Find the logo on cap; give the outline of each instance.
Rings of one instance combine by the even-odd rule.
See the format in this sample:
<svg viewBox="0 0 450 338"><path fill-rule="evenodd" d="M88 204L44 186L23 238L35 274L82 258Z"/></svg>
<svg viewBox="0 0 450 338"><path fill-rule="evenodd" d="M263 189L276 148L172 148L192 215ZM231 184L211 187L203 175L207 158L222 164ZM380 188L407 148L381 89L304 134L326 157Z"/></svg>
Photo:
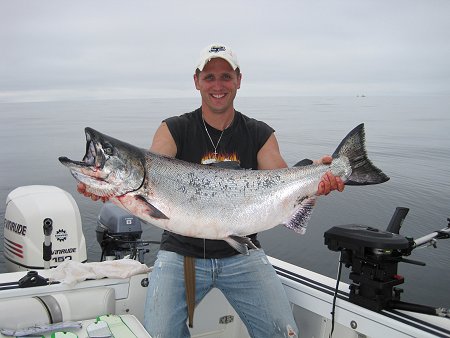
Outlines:
<svg viewBox="0 0 450 338"><path fill-rule="evenodd" d="M226 48L223 46L212 46L209 51L211 53L216 53L224 51L226 51Z"/></svg>

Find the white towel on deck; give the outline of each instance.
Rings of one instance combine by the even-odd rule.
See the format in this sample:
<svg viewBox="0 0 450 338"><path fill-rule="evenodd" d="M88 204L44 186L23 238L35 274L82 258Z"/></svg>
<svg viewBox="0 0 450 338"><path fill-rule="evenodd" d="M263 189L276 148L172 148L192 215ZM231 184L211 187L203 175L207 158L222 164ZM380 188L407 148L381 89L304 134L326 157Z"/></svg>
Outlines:
<svg viewBox="0 0 450 338"><path fill-rule="evenodd" d="M65 261L55 268L50 270L49 282L58 281L73 286L79 282L87 279L116 278L127 278L140 273L148 273L151 269L146 265L135 260L129 259L119 259L119 260L85 263L70 261Z"/></svg>

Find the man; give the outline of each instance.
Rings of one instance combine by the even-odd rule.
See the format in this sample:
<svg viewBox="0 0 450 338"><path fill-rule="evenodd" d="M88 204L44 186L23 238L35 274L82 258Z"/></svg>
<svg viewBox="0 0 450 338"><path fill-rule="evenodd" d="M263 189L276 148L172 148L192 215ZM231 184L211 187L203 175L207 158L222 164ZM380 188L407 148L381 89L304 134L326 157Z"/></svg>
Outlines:
<svg viewBox="0 0 450 338"><path fill-rule="evenodd" d="M186 297L185 257L191 257L195 276L195 303L199 303L212 288L218 288L223 293L245 324L251 337L294 337L298 335L298 330L287 298L281 283L263 250L249 250L249 255L241 255L224 241L192 238L164 231L158 256L151 274L147 298L144 325L152 337L190 337L189 330L186 323L188 316ZM274 130L265 123L249 118L234 109L234 100L241 83L242 76L236 55L226 46L214 44L202 51L194 76L195 87L200 92L202 104L200 108L190 113L165 119L155 133L150 151L187 161L212 165L220 165L234 163L245 169L272 169L288 167L280 153ZM318 195L327 194L333 190L343 191L344 187L343 181L328 172L319 184ZM248 236L254 244L260 248L257 235ZM331 163L331 157L327 156L317 162ZM79 184L79 192L86 194L83 186Z"/></svg>

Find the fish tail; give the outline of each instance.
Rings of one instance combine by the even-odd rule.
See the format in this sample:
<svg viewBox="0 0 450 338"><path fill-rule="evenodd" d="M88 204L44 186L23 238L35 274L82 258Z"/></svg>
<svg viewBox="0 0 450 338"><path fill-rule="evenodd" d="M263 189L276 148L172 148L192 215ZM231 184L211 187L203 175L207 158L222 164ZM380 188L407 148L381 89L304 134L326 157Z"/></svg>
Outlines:
<svg viewBox="0 0 450 338"><path fill-rule="evenodd" d="M332 156L333 158L344 157L348 158L351 168L351 174L345 182L346 185L364 185L379 184L388 181L389 177L373 164L368 157L365 147L365 137L364 124L362 123L353 129L341 142L335 151Z"/></svg>

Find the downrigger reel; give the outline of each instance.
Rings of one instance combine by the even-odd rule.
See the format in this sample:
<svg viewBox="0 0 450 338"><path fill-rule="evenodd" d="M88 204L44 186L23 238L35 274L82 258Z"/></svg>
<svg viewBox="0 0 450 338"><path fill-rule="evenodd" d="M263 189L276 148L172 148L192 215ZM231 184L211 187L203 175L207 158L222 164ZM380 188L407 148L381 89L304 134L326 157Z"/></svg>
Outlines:
<svg viewBox="0 0 450 338"><path fill-rule="evenodd" d="M404 256L409 256L414 249L431 245L436 246L437 239L445 239L450 237L450 218L447 219L448 223L447 227L415 240L398 234L403 221L410 209L398 207L385 231L366 226L354 224L335 226L324 233L325 243L331 251L341 251L339 274L342 263L351 270L349 277L352 282L350 288L349 301L353 303L378 312L384 309L399 309L435 315L449 316L448 310L429 306L409 303L401 301L400 296L403 290L396 287L404 282L404 277L398 274L398 263L402 262L424 266L424 263L404 258Z"/></svg>

